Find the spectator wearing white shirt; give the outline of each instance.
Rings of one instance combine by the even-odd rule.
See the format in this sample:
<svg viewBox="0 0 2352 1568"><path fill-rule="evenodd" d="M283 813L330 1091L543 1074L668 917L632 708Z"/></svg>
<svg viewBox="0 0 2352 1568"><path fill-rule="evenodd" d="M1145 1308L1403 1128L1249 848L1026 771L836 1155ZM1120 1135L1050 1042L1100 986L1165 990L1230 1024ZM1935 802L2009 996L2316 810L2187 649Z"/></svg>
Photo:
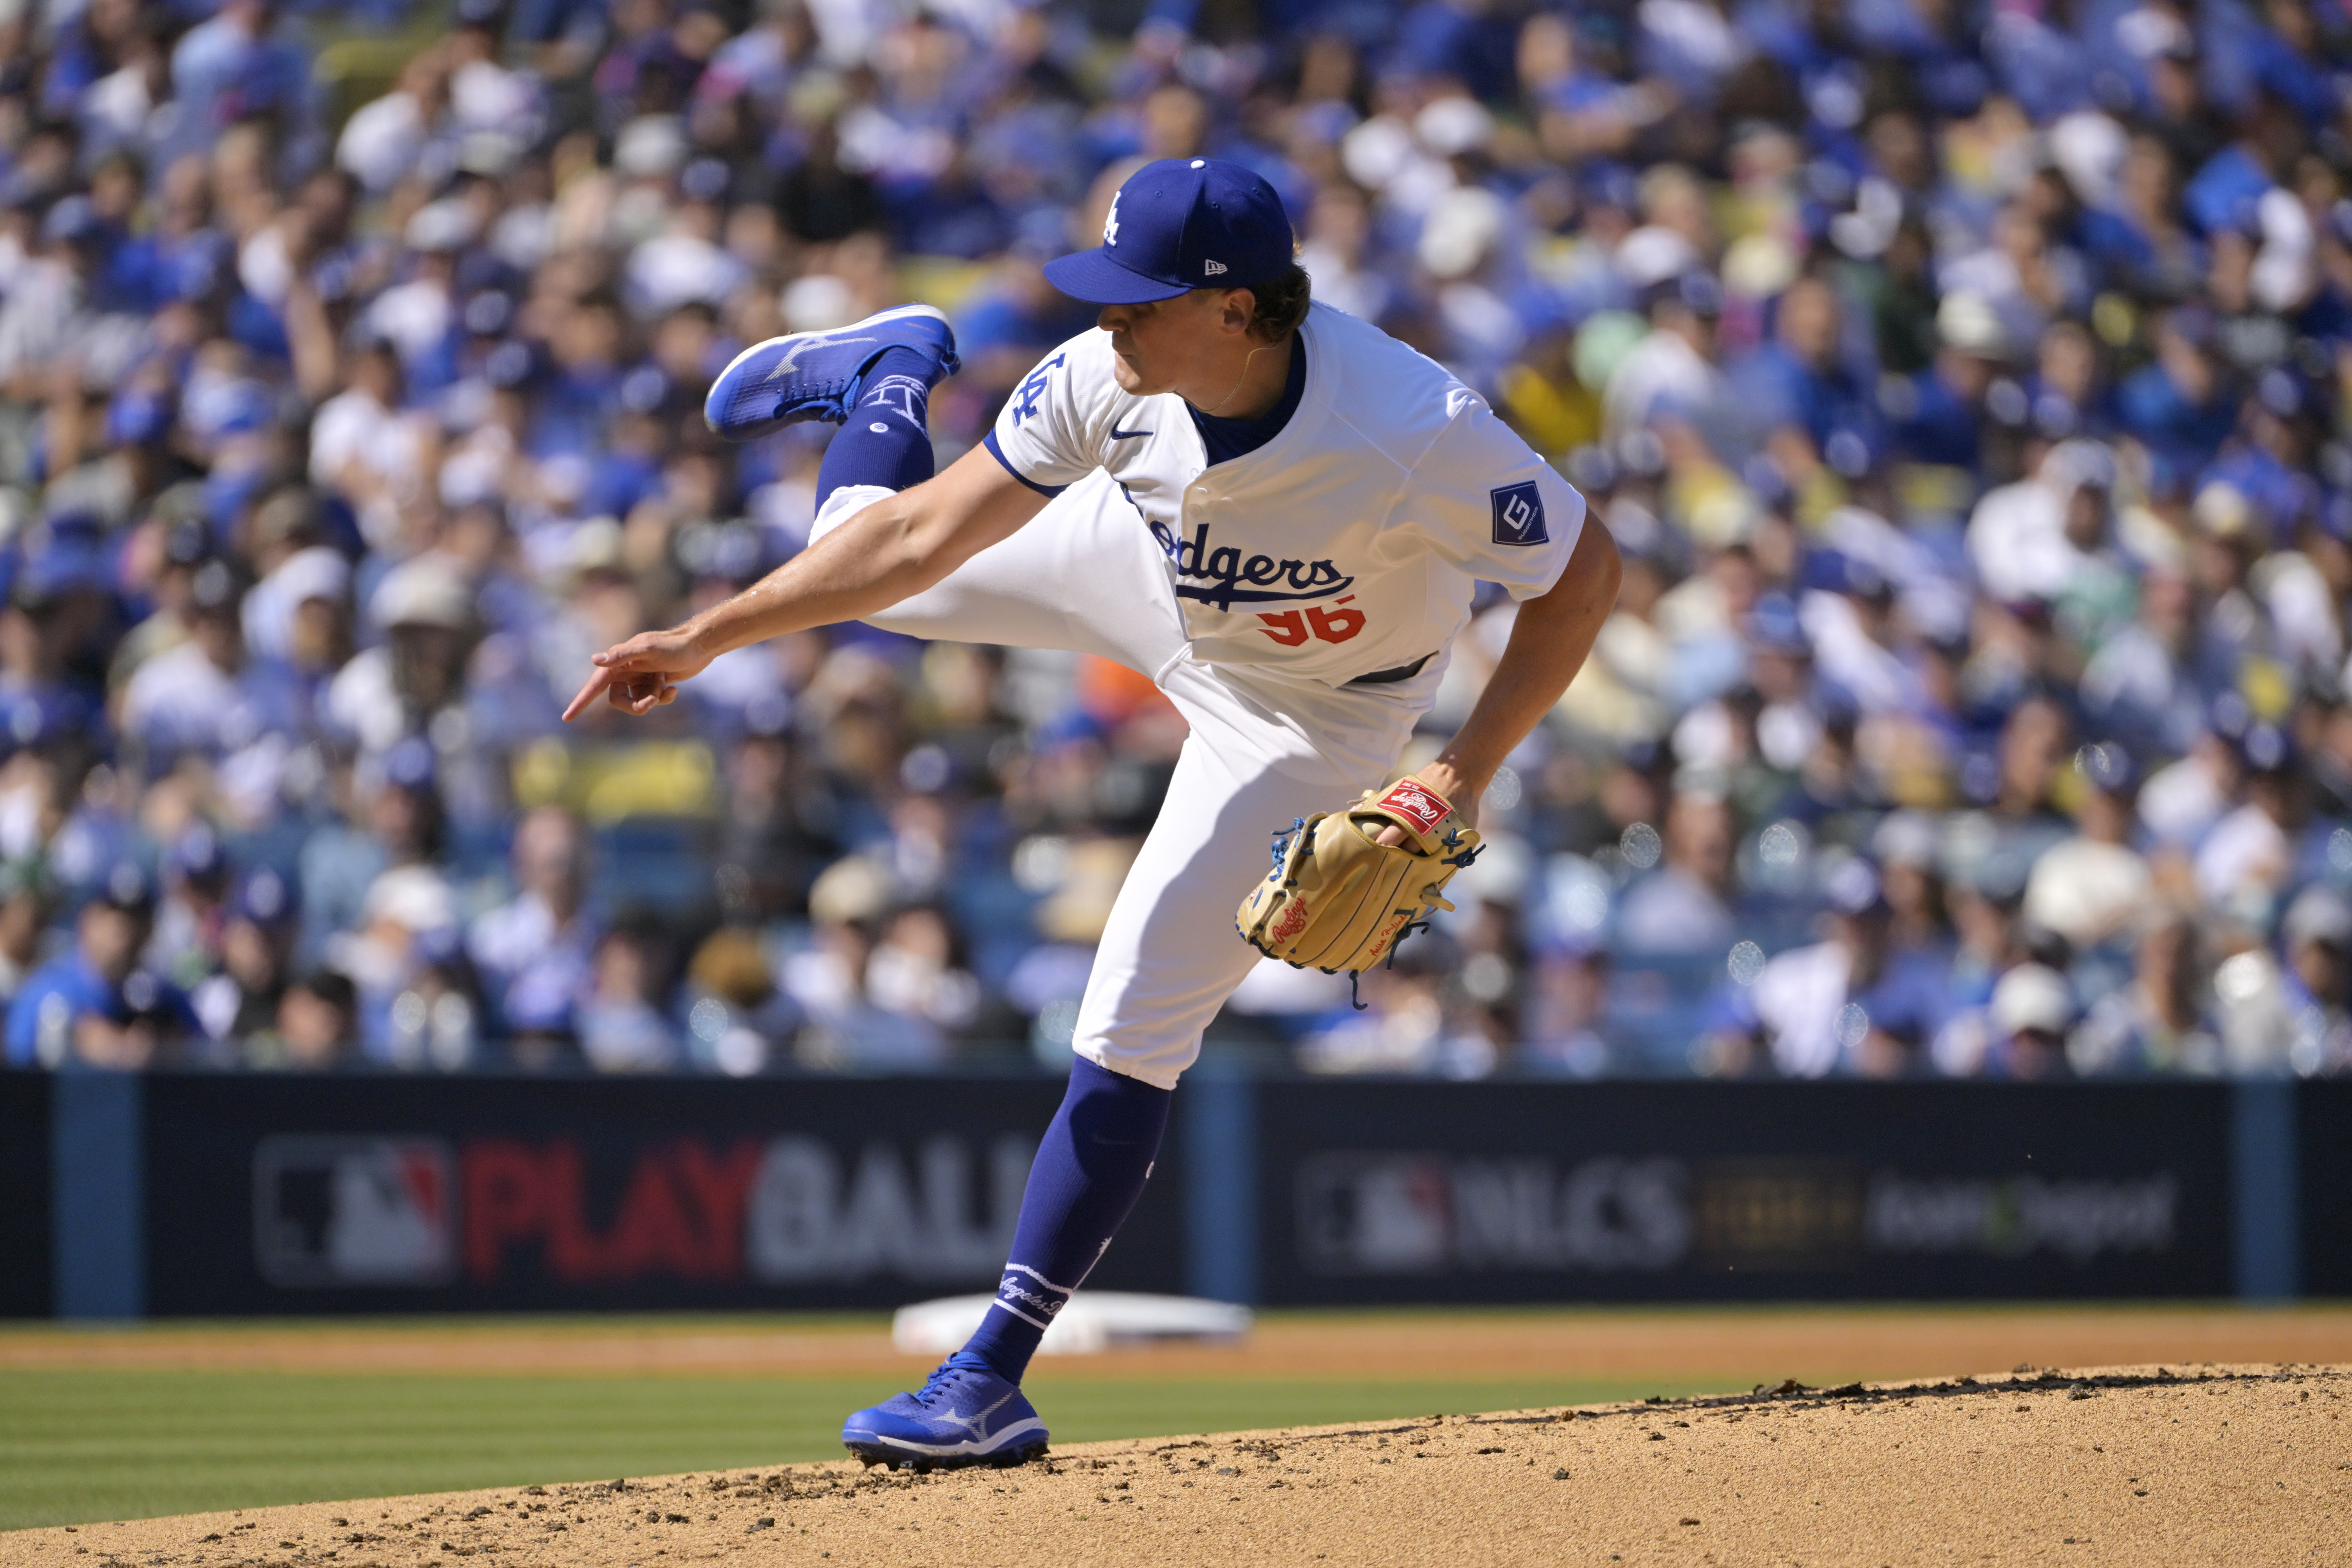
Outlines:
<svg viewBox="0 0 2352 1568"><path fill-rule="evenodd" d="M265 819L274 805L289 739L300 730L300 705L284 666L247 657L239 627L239 585L229 565L215 560L197 570L192 585L193 620L189 639L149 659L131 676L121 699L121 720L124 732L143 749L150 773L162 771L182 753L193 752L222 765L221 779L235 798L240 816L252 822Z"/></svg>
<svg viewBox="0 0 2352 1568"><path fill-rule="evenodd" d="M1669 418L1685 423L1703 435L1719 439L1726 430L1726 383L1720 368L1716 327L1722 307L1722 288L1708 272L1694 268L1648 289L1651 331L1623 356L1608 380L1603 397L1606 432L1612 437L1650 427L1654 421Z"/></svg>
<svg viewBox="0 0 2352 1568"><path fill-rule="evenodd" d="M2082 585L2084 576L2097 569L2095 555L2106 533L2106 500L2114 482L2114 459L2103 446L2076 439L2052 447L2031 479L1990 490L1979 503L1967 528L1967 549L1986 593L2004 603L2051 602Z"/></svg>
<svg viewBox="0 0 2352 1568"><path fill-rule="evenodd" d="M658 1002L669 987L667 946L652 922L634 920L604 931L595 945L586 983L573 1016L581 1050L593 1068L606 1073L659 1072L675 1066L680 1057L680 1037Z"/></svg>
<svg viewBox="0 0 2352 1568"><path fill-rule="evenodd" d="M344 390L320 405L311 423L310 472L312 482L344 498L358 519L362 531L373 547L395 551L407 542L409 518L432 494L431 477L437 472L437 440L428 419L402 410L404 397L398 355L389 341L365 338L345 351Z"/></svg>
<svg viewBox="0 0 2352 1568"><path fill-rule="evenodd" d="M433 553L406 562L385 575L369 602L370 616L384 633L383 642L352 658L327 689L326 710L331 726L357 739L364 753L381 752L427 726L436 715L462 702L466 666L478 626L472 589L453 561Z"/></svg>
<svg viewBox="0 0 2352 1568"><path fill-rule="evenodd" d="M539 806L527 814L517 827L509 859L517 895L477 917L467 930L467 947L492 1007L503 1008L515 987L528 985L540 992L571 994L585 987L602 923L583 903L589 871L588 845L580 821L562 806Z"/></svg>
<svg viewBox="0 0 2352 1568"><path fill-rule="evenodd" d="M2210 1075L2220 1070L2221 1047L2210 1005L2209 980L2211 967L2194 921L2180 910L2161 902L2143 907L2137 919L2131 979L2096 1001L2067 1040L2066 1054L2073 1071L2083 1076L2155 1073Z"/></svg>
<svg viewBox="0 0 2352 1568"><path fill-rule="evenodd" d="M1848 856L1832 862L1823 879L1824 941L1776 955L1733 994L1730 1023L1699 1043L1696 1058L1717 1076L1738 1076L1764 1069L1792 1079L1849 1074L1877 1078L1905 1077L1923 1068L1923 1045L1941 1023L1945 963L1940 955L1899 952L1891 943L1892 916L1876 868L1861 857Z"/></svg>
<svg viewBox="0 0 2352 1568"><path fill-rule="evenodd" d="M2289 1052L2289 1067L2301 1076L2352 1070L2352 900L2337 889L2315 885L2298 895L2282 922L2282 943L2286 958L2285 983L2295 1032Z"/></svg>
<svg viewBox="0 0 2352 1568"><path fill-rule="evenodd" d="M1992 1076L2024 1081L2039 1081L2073 1076L2064 1043L2077 1016L2073 992L2064 975L2040 963L2024 963L2008 971L1995 986L1989 1009L1993 1037L1985 1069Z"/></svg>
<svg viewBox="0 0 2352 1568"><path fill-rule="evenodd" d="M2283 732L2267 724L2251 727L2237 746L2245 778L2242 803L2218 820L2198 847L2193 868L2199 891L2209 903L2250 924L2264 925L2294 871L2294 853L2288 832L2297 823L2300 785L2290 742Z"/></svg>
<svg viewBox="0 0 2352 1568"><path fill-rule="evenodd" d="M2096 947L2128 931L2141 917L2153 883L2147 862L2129 843L2133 816L2134 768L2129 754L2117 743L2089 744L2078 750L2073 766L2082 786L2073 808L2079 833L2052 847L2034 862L2026 888L2022 914L2032 924L2058 933L2077 950Z"/></svg>
<svg viewBox="0 0 2352 1568"><path fill-rule="evenodd" d="M1731 895L1737 829L1729 805L1717 793L1686 789L1676 794L1666 814L1663 866L1628 889L1621 904L1614 935L1620 945L1630 952L1654 954L1718 952L1728 947L1734 937Z"/></svg>

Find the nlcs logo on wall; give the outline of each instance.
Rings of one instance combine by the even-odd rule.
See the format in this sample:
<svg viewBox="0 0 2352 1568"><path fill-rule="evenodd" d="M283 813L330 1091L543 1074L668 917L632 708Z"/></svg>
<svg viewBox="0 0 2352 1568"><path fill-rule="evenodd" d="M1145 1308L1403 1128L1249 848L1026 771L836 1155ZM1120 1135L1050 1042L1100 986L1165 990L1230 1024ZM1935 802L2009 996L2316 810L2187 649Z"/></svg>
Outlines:
<svg viewBox="0 0 2352 1568"><path fill-rule="evenodd" d="M1479 1160L1434 1154L1330 1153L1303 1162L1296 1178L1300 1259L1311 1272L1330 1277L1567 1269L1643 1272L1668 1269L1685 1258L1691 1232L1684 1169L1674 1161L1594 1158L1563 1170L1548 1157Z"/></svg>
<svg viewBox="0 0 2352 1568"><path fill-rule="evenodd" d="M456 1258L452 1153L446 1142L433 1138L279 1136L263 1139L255 1153L255 1239L257 1263L264 1279L281 1286L444 1285L453 1277Z"/></svg>

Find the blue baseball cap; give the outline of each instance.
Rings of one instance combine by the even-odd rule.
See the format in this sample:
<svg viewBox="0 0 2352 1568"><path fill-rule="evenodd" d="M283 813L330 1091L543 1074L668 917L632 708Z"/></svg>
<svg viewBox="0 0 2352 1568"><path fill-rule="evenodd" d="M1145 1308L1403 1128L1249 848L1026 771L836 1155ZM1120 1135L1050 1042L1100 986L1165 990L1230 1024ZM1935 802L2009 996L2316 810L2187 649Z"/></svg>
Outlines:
<svg viewBox="0 0 2352 1568"><path fill-rule="evenodd" d="M1120 187L1107 216L1102 247L1051 260L1043 269L1049 283L1074 299L1098 304L1136 304L1173 298L1198 288L1247 288L1276 279L1293 265L1295 251L1292 227L1275 188L1260 175L1234 163L1197 158L1158 160L1135 172Z"/></svg>

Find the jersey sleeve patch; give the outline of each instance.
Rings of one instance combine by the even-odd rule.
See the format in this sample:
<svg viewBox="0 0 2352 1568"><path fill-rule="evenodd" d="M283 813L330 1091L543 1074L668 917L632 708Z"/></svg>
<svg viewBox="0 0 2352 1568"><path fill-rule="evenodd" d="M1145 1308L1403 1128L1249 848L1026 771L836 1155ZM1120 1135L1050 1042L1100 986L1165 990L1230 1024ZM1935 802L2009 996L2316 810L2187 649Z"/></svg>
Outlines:
<svg viewBox="0 0 2352 1568"><path fill-rule="evenodd" d="M1544 504L1537 484L1531 480L1492 489L1493 542L1500 546L1531 546L1549 542Z"/></svg>

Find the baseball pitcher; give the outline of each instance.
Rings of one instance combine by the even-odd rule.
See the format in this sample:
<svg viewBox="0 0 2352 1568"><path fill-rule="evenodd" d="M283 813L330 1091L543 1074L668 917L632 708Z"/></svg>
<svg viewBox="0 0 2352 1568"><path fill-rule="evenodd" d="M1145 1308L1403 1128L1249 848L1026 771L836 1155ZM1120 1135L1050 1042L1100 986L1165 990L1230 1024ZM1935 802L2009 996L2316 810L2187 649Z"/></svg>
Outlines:
<svg viewBox="0 0 2352 1568"><path fill-rule="evenodd" d="M920 305L747 349L713 384L705 413L714 431L741 440L811 417L843 424L823 460L812 545L761 582L673 629L646 633L599 654L566 719L602 700L642 715L728 650L802 628L854 619L919 637L1092 652L1151 678L1191 725L1160 814L1115 902L1076 1019L1071 1083L1031 1170L1009 1263L981 1329L923 1387L849 1416L843 1441L867 1461L929 1467L1017 1463L1045 1450L1048 1430L1018 1386L1041 1337L1108 1246L1150 1175L1178 1078L1197 1058L1203 1029L1262 953L1349 973L1381 960L1475 850L1475 806L1496 769L1570 685L1615 599L1619 559L1577 492L1447 371L1368 324L1310 301L1288 222L1271 185L1235 163L1192 158L1147 164L1117 193L1098 247L1048 264L1055 286L1100 308L1097 326L1047 354L1011 396L984 443L936 477L926 424L929 391L958 365L945 318ZM1388 776L1436 688L1481 580L1502 584L1520 604L1507 649L1469 719L1433 763L1391 785Z"/></svg>

